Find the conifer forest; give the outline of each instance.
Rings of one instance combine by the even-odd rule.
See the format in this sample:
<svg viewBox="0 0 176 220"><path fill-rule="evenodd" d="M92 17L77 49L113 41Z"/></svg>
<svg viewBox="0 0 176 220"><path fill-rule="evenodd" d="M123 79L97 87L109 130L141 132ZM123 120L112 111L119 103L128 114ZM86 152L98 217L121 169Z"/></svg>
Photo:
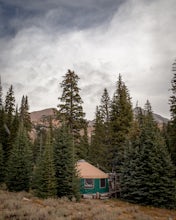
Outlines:
<svg viewBox="0 0 176 220"><path fill-rule="evenodd" d="M100 101L95 110L94 129L90 139L87 133L88 122L83 107L83 101L80 94L79 77L74 71L68 70L59 85L62 90L62 94L56 101L57 108L53 117L59 121L59 126L55 127L52 122L52 116L47 119L49 125L47 129L38 128L36 138L31 140L31 132L34 126L31 121L30 116L30 101L27 96L22 94L21 105L18 107L15 101L15 97L13 85L12 84L5 95L0 81L0 186L9 191L17 192L24 191L31 192L36 196L42 198L57 198L68 197L70 200L74 198L78 201L80 200L80 180L75 165L78 160L83 159L100 168L107 173L115 172L118 176L119 186L119 198L126 201L139 204L172 209L176 209L176 60L172 66L172 79L170 85L172 95L168 99L171 118L168 123L159 128L153 117L152 107L149 100L146 100L146 104L142 108L136 105L134 114L130 93L126 84L124 83L122 75L117 76L116 87L112 98L110 97L107 88L102 88L103 92L100 96Z"/></svg>

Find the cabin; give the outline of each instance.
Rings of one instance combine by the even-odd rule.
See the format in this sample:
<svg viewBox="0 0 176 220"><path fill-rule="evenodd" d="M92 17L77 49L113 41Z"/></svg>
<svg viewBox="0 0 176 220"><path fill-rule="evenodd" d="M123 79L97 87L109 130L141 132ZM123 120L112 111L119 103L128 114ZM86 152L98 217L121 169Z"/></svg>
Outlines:
<svg viewBox="0 0 176 220"><path fill-rule="evenodd" d="M79 160L77 163L77 168L78 174L81 180L81 194L84 195L101 195L106 194L109 192L108 175L96 167L89 163L84 160Z"/></svg>

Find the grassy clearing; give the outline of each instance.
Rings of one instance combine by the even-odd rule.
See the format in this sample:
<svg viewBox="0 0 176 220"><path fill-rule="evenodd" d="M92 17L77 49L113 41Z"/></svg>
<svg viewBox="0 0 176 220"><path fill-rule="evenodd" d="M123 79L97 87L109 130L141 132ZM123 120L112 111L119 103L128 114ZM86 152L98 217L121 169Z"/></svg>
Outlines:
<svg viewBox="0 0 176 220"><path fill-rule="evenodd" d="M140 206L132 204L118 200L83 200L79 203L74 202L70 202L67 198L57 199L48 199L44 200L33 197L31 194L24 192L16 193L12 193L5 191L0 190L0 220L64 220L116 220L156 220L154 219L162 220L176 220L176 211Z"/></svg>

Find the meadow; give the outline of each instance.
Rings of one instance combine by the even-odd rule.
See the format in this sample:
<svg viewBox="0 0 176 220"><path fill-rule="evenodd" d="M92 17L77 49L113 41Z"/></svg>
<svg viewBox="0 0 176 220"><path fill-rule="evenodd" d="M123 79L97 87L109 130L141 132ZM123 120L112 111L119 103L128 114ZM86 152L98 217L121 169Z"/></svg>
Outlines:
<svg viewBox="0 0 176 220"><path fill-rule="evenodd" d="M56 199L52 198L46 199L40 199L33 196L29 193L24 192L16 193L0 190L0 220L108 220L156 220L154 219L163 220L176 220L176 211L151 207L142 206L130 203L115 199L98 200L94 199L81 199L81 202L70 201L66 198Z"/></svg>

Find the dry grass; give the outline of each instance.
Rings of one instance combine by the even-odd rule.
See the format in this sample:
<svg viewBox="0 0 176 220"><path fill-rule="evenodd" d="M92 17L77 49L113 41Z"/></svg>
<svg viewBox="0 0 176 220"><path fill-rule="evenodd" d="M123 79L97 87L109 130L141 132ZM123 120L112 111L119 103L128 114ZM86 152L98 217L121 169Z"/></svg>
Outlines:
<svg viewBox="0 0 176 220"><path fill-rule="evenodd" d="M0 190L0 220L64 220L116 220L176 220L176 211L172 211L168 210L149 207L140 206L132 204L118 200L83 200L79 203L74 202L70 202L67 198L57 199L48 199L44 200L33 197L32 195L25 192L17 193L8 193L10 192Z"/></svg>

